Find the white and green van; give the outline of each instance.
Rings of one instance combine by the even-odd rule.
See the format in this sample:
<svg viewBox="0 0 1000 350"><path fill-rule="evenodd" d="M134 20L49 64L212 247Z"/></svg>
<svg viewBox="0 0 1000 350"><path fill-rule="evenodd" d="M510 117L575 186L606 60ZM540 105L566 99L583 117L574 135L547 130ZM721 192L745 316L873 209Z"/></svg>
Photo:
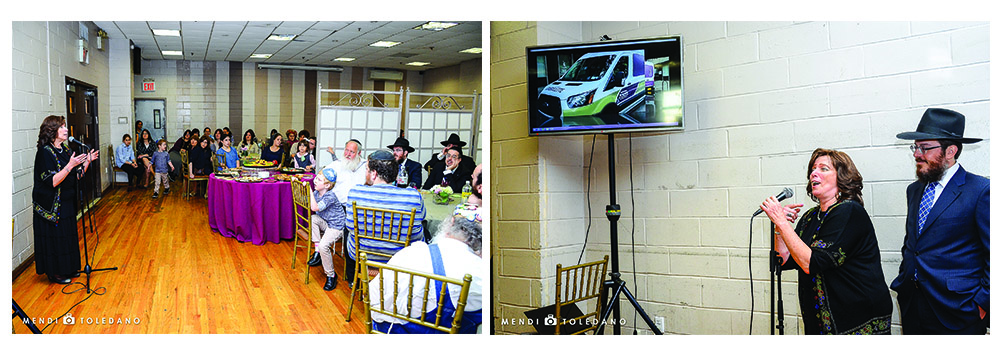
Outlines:
<svg viewBox="0 0 1000 350"><path fill-rule="evenodd" d="M544 88L538 96L538 111L547 118L552 119L559 118L562 125L587 124L595 117L607 120L612 119L624 109L630 106L647 94L647 82L653 78L648 75L643 50L617 51L588 53L577 59L564 75Z"/></svg>

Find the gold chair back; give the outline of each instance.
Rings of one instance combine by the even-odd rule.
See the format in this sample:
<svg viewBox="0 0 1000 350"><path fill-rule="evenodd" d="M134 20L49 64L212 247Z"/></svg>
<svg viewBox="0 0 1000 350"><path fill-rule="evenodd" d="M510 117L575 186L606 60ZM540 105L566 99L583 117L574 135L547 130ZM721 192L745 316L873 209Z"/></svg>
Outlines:
<svg viewBox="0 0 1000 350"><path fill-rule="evenodd" d="M311 220L312 215L310 199L310 188L306 183L294 178L291 183L291 187L293 198L293 204L295 231L293 246L292 269L295 268L296 255L299 247L306 248L306 260L310 259L312 251L314 247L311 241L311 229L312 225ZM309 283L309 266L306 264L305 279L305 284ZM298 241L300 238L304 241L301 245Z"/></svg>
<svg viewBox="0 0 1000 350"><path fill-rule="evenodd" d="M374 280L377 284L379 301L378 307L372 308L371 301L371 283L374 279L367 274L363 274L363 286L362 297L364 302L366 315L365 324L369 333L383 333L374 329L372 322L372 313L378 313L447 333L455 334L459 331L473 276L466 274L462 280L414 270L402 267L375 262L367 260L367 253L360 253L359 258L362 267L381 270ZM458 302L455 306L455 313L452 324L441 324L445 316L443 312L445 301L445 292L450 284L461 286ZM432 304L427 301L431 291L436 288L435 281L442 281L442 290L435 291L436 303ZM398 304L395 299L405 295L407 299L406 308L402 310L398 309ZM436 305L436 312L432 319L427 319L428 307ZM390 295L392 299L387 299L387 287ZM413 294L415 290L422 290L422 293ZM417 316L412 315L418 310Z"/></svg>
<svg viewBox="0 0 1000 350"><path fill-rule="evenodd" d="M557 320L555 327L555 334L562 334L561 329L566 323L575 324L589 324L589 327L577 331L571 334L582 334L589 331L594 330L598 327L598 322L586 322L591 318L595 319L601 316L600 294L604 292L603 283L607 268L608 258L606 254L603 260L585 263L564 268L561 264L557 264L556 285L555 319ZM563 307L577 302L581 303L592 302L596 304L594 311L575 318L564 320L561 314Z"/></svg>
<svg viewBox="0 0 1000 350"><path fill-rule="evenodd" d="M389 243L405 248L409 245L413 227L413 221L416 211L416 207L408 212L377 208L358 206L356 202L352 202L353 214L355 226L354 239L352 243L355 248L356 256L365 253L389 259L391 255L376 251L368 250L361 247L360 240L365 239ZM351 314L362 271L372 274L376 271L361 270L360 258L355 262L355 273L348 315L345 321L350 321ZM405 231L402 226L404 222L408 223Z"/></svg>

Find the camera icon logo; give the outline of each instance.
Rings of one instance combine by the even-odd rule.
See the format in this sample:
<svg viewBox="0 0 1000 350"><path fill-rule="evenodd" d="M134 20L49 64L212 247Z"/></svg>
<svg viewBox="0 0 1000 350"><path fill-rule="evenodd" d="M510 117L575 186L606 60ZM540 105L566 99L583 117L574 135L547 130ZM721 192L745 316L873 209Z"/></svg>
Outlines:
<svg viewBox="0 0 1000 350"><path fill-rule="evenodd" d="M557 322L555 317L551 314L549 314L543 321L545 326L555 326Z"/></svg>
<svg viewBox="0 0 1000 350"><path fill-rule="evenodd" d="M72 316L73 315L68 313L67 315L63 317L62 322L65 325L74 325L75 323L75 318Z"/></svg>

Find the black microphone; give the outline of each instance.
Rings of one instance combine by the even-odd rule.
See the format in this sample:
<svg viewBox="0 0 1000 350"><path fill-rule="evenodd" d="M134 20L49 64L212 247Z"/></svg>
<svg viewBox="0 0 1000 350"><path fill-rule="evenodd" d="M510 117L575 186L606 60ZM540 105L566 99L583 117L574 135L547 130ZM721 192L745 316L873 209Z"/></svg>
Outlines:
<svg viewBox="0 0 1000 350"><path fill-rule="evenodd" d="M794 193L792 189L787 187L786 187L776 196L776 200L780 202L781 201L788 198L792 197ZM763 211L762 209L758 209L753 215L752 217L754 217L762 213Z"/></svg>
<svg viewBox="0 0 1000 350"><path fill-rule="evenodd" d="M90 146L87 145L78 140L71 136L68 138L68 142L69 141L87 149L90 149Z"/></svg>

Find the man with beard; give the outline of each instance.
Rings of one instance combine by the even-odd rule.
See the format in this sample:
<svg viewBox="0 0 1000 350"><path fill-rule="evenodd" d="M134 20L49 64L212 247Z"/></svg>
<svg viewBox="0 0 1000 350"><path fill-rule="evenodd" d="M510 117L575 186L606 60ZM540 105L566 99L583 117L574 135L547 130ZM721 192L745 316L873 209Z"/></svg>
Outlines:
<svg viewBox="0 0 1000 350"><path fill-rule="evenodd" d="M896 138L916 141L911 147L916 164L917 181L909 185L906 191L908 204L905 241L902 250L903 258L898 277L891 283L891 289L897 290L903 334L984 334L988 326L990 277L989 179L968 172L956 162L962 151L962 144L979 142L981 139L963 137L966 117L956 111L932 108L925 111L915 132L899 133Z"/></svg>
<svg viewBox="0 0 1000 350"><path fill-rule="evenodd" d="M462 189L466 182L471 181L471 174L474 169L474 166L470 168L463 165L465 161L460 148L451 148L446 151L447 155L444 162L435 164L428 174L428 178L422 188L427 191L436 185L446 185L452 188L454 193L461 193Z"/></svg>
<svg viewBox="0 0 1000 350"><path fill-rule="evenodd" d="M432 172L437 165L443 165L446 161L449 150L458 148L461 154L461 150L467 143L461 140L457 134L452 133L447 140L439 142L443 147L441 151L433 156L424 165L424 169L428 171L428 173ZM461 158L460 166L464 169L462 172L471 174L476 165L476 163L474 159L463 154ZM461 186L465 183L458 185Z"/></svg>
<svg viewBox="0 0 1000 350"><path fill-rule="evenodd" d="M356 185L364 184L367 169L360 153L361 145L360 140L352 139L346 143L342 158L336 160L325 167L332 168L337 172L337 181L333 189L339 201L346 206L347 195L350 189Z"/></svg>
<svg viewBox="0 0 1000 350"><path fill-rule="evenodd" d="M473 205L482 206L482 200L483 202L482 193L482 164L479 164L474 170L472 176L471 175L472 181L472 191L471 195L468 200L468 203Z"/></svg>
<svg viewBox="0 0 1000 350"><path fill-rule="evenodd" d="M396 160L400 165L400 172L406 171L407 177L407 183L404 187L410 187L417 188L422 182L422 173L420 163L408 159L408 154L416 150L410 146L408 140L402 137L398 137L394 143L386 147L391 150Z"/></svg>

